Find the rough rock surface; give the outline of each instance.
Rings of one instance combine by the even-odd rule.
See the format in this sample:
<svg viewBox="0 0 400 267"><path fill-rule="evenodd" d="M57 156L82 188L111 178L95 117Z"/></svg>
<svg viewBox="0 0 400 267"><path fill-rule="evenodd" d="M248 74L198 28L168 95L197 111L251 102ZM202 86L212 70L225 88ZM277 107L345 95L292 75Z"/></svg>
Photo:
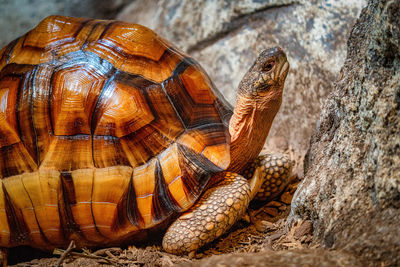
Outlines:
<svg viewBox="0 0 400 267"><path fill-rule="evenodd" d="M181 49L188 51L194 50L206 42L214 39L223 33L227 33L232 30L243 24L238 21L241 17L275 7L282 7L298 3L298 0L267 0L263 1L251 0L240 0L226 1L222 0L210 1L206 0L200 1L182 1L176 0L170 1L160 0L151 0L144 3L141 1L135 1L121 13L118 17L123 20L130 21L143 24L158 31L162 35L175 43L179 44ZM154 16L147 16L151 11Z"/></svg>
<svg viewBox="0 0 400 267"><path fill-rule="evenodd" d="M301 157L305 153L323 101L329 93L345 58L345 51L348 34L364 3L364 0L323 1L319 0L244 0L225 1L221 0L209 1L151 0L144 3L137 1L128 6L118 17L118 19L143 24L155 29L158 33L174 43L199 61L209 74L219 90L224 94L228 101L234 104L237 86L245 73L259 53L265 48L280 45L287 53L292 68L287 78L282 107L276 118L268 139L268 148L278 148L273 150L283 151L290 147Z"/></svg>
<svg viewBox="0 0 400 267"><path fill-rule="evenodd" d="M85 17L92 17L106 19L114 18L116 13L120 11L123 6L127 4L130 0L87 0L83 1L79 0L54 0L50 1L46 0L0 0L0 49L14 39L27 32L39 23L43 19L48 16L53 14L70 16Z"/></svg>
<svg viewBox="0 0 400 267"><path fill-rule="evenodd" d="M387 1L371 0L353 29L348 44L348 55L346 61L334 90L326 102L311 141L311 146L306 157L304 182L299 186L292 203L291 221L298 217L309 218L314 222L314 241L320 241L325 247L344 250L373 262L381 262L386 266L400 264L400 18L400 2L395 0Z"/></svg>

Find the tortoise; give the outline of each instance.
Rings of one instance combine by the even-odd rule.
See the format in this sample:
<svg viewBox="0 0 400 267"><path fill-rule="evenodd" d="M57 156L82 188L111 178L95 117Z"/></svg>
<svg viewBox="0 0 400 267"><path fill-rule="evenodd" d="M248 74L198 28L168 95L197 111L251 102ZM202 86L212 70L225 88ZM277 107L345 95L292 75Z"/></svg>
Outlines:
<svg viewBox="0 0 400 267"><path fill-rule="evenodd" d="M292 162L285 156L259 155L281 102L284 83L289 67L285 53L278 47L265 50L260 54L239 85L236 103L234 110L215 87L207 74L196 61L144 26L122 22L58 16L50 16L41 21L34 29L12 42L0 51L0 244L3 251L11 247L26 245L46 250L67 246L72 239L80 247L93 247L123 244L142 239L157 231L166 231L162 244L167 252L178 254L190 253L220 236L242 217L253 198L267 199L276 196L287 185Z"/></svg>

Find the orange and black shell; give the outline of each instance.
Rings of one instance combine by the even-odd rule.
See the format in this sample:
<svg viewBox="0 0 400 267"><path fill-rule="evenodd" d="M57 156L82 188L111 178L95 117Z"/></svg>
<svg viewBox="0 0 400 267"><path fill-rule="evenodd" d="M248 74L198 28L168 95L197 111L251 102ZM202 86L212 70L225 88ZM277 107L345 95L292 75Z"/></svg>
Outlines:
<svg viewBox="0 0 400 267"><path fill-rule="evenodd" d="M223 120L229 109L217 94L208 76L195 61L143 26L121 22L52 16L42 21L38 26L0 50L0 247L27 245L47 249L64 246L72 239L82 246L116 244L148 229L153 229L191 207L201 193L212 174L226 169L230 162L228 129Z"/></svg>

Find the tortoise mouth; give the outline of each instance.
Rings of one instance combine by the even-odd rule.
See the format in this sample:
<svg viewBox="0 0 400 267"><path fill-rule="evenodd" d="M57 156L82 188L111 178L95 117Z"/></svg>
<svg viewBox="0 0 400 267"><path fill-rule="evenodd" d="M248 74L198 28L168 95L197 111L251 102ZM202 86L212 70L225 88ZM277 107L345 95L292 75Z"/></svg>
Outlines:
<svg viewBox="0 0 400 267"><path fill-rule="evenodd" d="M277 82L281 83L284 82L289 71L290 64L289 63L286 59L284 59L284 63L279 65L279 66L276 71L276 75L275 77L277 78Z"/></svg>
<svg viewBox="0 0 400 267"><path fill-rule="evenodd" d="M289 70L290 65L288 61L286 60L279 70L278 75L282 79L286 78L287 75Z"/></svg>

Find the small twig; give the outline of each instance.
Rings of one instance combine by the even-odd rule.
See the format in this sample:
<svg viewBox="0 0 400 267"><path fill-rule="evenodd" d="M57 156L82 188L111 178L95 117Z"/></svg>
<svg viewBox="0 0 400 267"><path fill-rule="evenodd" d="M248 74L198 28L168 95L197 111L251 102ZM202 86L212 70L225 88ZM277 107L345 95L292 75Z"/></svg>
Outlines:
<svg viewBox="0 0 400 267"><path fill-rule="evenodd" d="M113 264L118 266L120 265L118 261L110 259L106 257L100 256L95 255L87 251L81 252L73 252L69 251L68 254L71 256L78 257L91 258L89 259L102 260L109 262L107 263ZM63 254L61 255L67 254L68 249L64 251L65 250L59 249L55 249L54 254ZM57 266L59 266L58 264Z"/></svg>
<svg viewBox="0 0 400 267"><path fill-rule="evenodd" d="M105 251L106 256L107 256L112 259L115 259L117 257L114 255L109 251Z"/></svg>
<svg viewBox="0 0 400 267"><path fill-rule="evenodd" d="M118 247L114 247L116 248L108 248L100 249L92 253L93 255L100 256L105 255L107 251L108 251L112 253L121 253L122 251L122 249ZM126 254L126 251L125 252Z"/></svg>
<svg viewBox="0 0 400 267"><path fill-rule="evenodd" d="M60 267L62 263L66 257L71 251L71 250L75 248L75 244L73 240L72 240L69 245L68 247L62 254L56 265L58 267Z"/></svg>

